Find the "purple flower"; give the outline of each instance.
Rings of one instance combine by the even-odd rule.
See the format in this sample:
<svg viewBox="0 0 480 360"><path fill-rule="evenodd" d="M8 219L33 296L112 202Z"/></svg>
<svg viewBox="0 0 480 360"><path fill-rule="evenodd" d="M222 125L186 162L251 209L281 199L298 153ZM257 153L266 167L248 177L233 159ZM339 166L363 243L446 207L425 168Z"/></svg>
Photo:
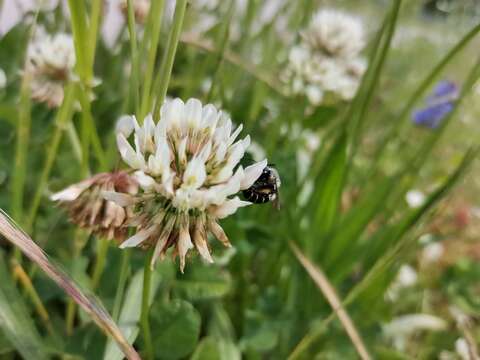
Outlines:
<svg viewBox="0 0 480 360"><path fill-rule="evenodd" d="M458 97L458 86L453 82L446 80L442 80L436 85L431 94L426 100L425 107L415 110L412 115L413 122L417 125L426 127L431 129L435 129L440 125L442 120L454 109L454 102Z"/></svg>

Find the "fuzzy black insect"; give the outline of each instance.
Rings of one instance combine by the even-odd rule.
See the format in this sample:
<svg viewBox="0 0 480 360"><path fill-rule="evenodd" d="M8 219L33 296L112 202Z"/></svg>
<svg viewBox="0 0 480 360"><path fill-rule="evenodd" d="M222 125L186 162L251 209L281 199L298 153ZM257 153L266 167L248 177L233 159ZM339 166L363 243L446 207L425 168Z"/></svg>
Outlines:
<svg viewBox="0 0 480 360"><path fill-rule="evenodd" d="M280 178L278 172L272 165L267 165L264 169L262 173L252 186L245 190L243 190L243 194L246 200L256 204L260 204L269 202L273 202L276 207L279 208L278 196L279 188L281 184Z"/></svg>

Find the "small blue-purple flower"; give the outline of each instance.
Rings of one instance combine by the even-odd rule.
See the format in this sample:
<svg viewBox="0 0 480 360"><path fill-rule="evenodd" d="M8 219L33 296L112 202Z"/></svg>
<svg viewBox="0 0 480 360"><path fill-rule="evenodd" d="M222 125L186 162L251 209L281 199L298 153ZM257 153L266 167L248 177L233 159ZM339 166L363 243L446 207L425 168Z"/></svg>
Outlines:
<svg viewBox="0 0 480 360"><path fill-rule="evenodd" d="M437 128L445 117L453 110L455 101L458 97L459 92L458 87L454 82L447 80L442 80L437 84L432 93L426 100L426 106L413 112L412 117L413 122L417 125L433 129Z"/></svg>

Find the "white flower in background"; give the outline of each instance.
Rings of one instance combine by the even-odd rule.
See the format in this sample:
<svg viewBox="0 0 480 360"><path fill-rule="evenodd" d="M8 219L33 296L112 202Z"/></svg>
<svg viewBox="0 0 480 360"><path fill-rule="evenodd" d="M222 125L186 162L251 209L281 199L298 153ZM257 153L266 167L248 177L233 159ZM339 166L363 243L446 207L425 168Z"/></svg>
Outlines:
<svg viewBox="0 0 480 360"><path fill-rule="evenodd" d="M249 188L258 178L267 164L266 159L245 168L238 165L250 143L250 136L237 140L242 129L241 125L233 131L230 118L210 104L203 106L198 99L189 99L186 103L178 99L167 100L162 107L158 124L154 123L151 115L146 117L141 127L134 117L123 117L117 127L117 143L122 159L135 171L134 175L143 191L136 196L132 196L105 191L104 196L122 206L135 205L135 213L130 223L131 226L137 226L137 233L132 237L121 244L122 248L135 246L154 247L152 266L159 257L163 257L170 246L174 248L173 255L180 257L180 270L184 269L186 255L189 249L196 248L200 255L209 262L213 262L207 243L207 234L211 233L227 247L231 246L229 240L217 221L232 214L240 207L251 205L235 195L241 190ZM128 140L133 132L133 147Z"/></svg>
<svg viewBox="0 0 480 360"><path fill-rule="evenodd" d="M390 323L383 325L383 334L392 341L395 348L401 351L405 351L408 343L408 338L417 332L422 331L441 331L447 329L447 323L442 319L433 315L423 314L408 314L393 319Z"/></svg>
<svg viewBox="0 0 480 360"><path fill-rule="evenodd" d="M413 189L407 192L405 196L405 199L407 203L410 208L418 208L423 205L425 201L425 197L424 193L419 190Z"/></svg>
<svg viewBox="0 0 480 360"><path fill-rule="evenodd" d="M318 12L313 16L309 27L302 35L310 48L322 51L331 57L350 59L355 57L361 52L365 45L365 37L363 29L363 25L360 19L336 10L326 9Z"/></svg>
<svg viewBox="0 0 480 360"><path fill-rule="evenodd" d="M416 284L418 279L418 275L415 269L407 264L403 264L400 268L395 279L387 291L386 296L394 301L398 299L402 289L410 287Z"/></svg>
<svg viewBox="0 0 480 360"><path fill-rule="evenodd" d="M325 101L325 96L329 95L347 101L353 98L358 88L362 76L366 69L366 61L360 54L365 45L363 25L360 19L334 10L321 10L313 16L309 26L302 34L301 42L290 49L287 67L282 75L282 80L288 84L290 92L295 95L305 95L311 104L317 105Z"/></svg>
<svg viewBox="0 0 480 360"><path fill-rule="evenodd" d="M64 87L68 81L73 79L73 70L75 63L75 53L73 41L71 35L64 33L60 33L53 35L41 34L34 39L28 46L26 67L24 71L24 76L29 76L30 80L31 94L32 98L39 102L44 102L50 107L57 107L61 105L64 95Z"/></svg>
<svg viewBox="0 0 480 360"><path fill-rule="evenodd" d="M421 257L422 261L423 262L427 264L431 264L439 261L443 255L445 251L444 246L441 242L434 242L426 245L423 250L422 253Z"/></svg>
<svg viewBox="0 0 480 360"><path fill-rule="evenodd" d="M7 84L7 80L5 72L0 67L0 90L5 88L6 84Z"/></svg>

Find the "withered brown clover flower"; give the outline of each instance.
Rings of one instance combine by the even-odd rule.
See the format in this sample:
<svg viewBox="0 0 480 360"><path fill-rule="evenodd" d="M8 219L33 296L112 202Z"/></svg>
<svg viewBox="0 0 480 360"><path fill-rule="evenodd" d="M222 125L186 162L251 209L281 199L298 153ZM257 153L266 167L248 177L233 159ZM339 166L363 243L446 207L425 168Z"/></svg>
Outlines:
<svg viewBox="0 0 480 360"><path fill-rule="evenodd" d="M124 241L128 231L126 225L129 209L121 206L112 201L105 199L102 195L104 191L113 191L124 194L135 195L138 190L138 182L125 171L118 171L109 173L99 173L90 178L70 186L61 191L54 194L49 198L53 201L58 201L68 212L71 222L81 227L102 238L110 239L114 239L120 242Z"/></svg>

